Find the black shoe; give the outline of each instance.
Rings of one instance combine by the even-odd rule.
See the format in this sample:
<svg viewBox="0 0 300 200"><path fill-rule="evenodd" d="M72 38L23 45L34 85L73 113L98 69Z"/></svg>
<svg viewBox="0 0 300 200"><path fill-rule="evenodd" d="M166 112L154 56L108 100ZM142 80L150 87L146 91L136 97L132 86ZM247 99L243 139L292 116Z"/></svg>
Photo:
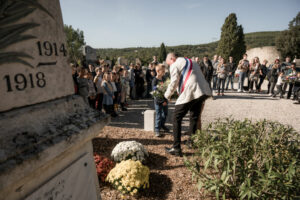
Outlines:
<svg viewBox="0 0 300 200"><path fill-rule="evenodd" d="M158 132L156 130L155 135L157 137L162 137L162 135Z"/></svg>
<svg viewBox="0 0 300 200"><path fill-rule="evenodd" d="M165 126L160 127L165 131L163 132L169 133L171 131Z"/></svg>
<svg viewBox="0 0 300 200"><path fill-rule="evenodd" d="M179 149L165 147L166 154L167 153L173 155L182 157L182 151Z"/></svg>

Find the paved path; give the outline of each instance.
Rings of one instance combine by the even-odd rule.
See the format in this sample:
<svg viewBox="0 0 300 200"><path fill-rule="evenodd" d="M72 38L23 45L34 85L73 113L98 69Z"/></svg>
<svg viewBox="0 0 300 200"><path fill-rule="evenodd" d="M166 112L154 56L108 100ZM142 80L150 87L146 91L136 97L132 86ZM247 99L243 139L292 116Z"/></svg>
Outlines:
<svg viewBox="0 0 300 200"><path fill-rule="evenodd" d="M252 94L246 93L226 92L224 96L217 97L215 100L210 99L206 101L205 107L202 116L203 123L206 124L220 118L233 117L231 118L243 120L245 118L253 120L267 119L268 120L277 121L284 124L291 125L300 134L300 105L291 100L275 98L272 98L266 94ZM144 117L143 112L148 109L154 109L153 104L153 100L150 99L146 100L130 101L130 109L126 112L121 112L119 118L112 119L111 126L143 129ZM174 109L174 102L171 102L169 106L169 114L167 122L167 126L172 129L172 122L171 124L172 113ZM188 116L184 118L183 125L183 131L187 130L188 124Z"/></svg>

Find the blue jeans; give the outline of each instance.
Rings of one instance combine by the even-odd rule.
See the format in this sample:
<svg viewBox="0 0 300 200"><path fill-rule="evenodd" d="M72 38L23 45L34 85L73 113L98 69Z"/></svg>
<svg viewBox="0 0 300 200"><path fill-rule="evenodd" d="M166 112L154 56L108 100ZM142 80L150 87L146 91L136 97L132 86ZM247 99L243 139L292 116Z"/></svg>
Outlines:
<svg viewBox="0 0 300 200"><path fill-rule="evenodd" d="M213 75L213 90L217 90L217 86L218 88L217 83L217 79L218 81L217 75Z"/></svg>
<svg viewBox="0 0 300 200"><path fill-rule="evenodd" d="M245 77L246 77L246 72L240 72L239 76L238 89L243 90Z"/></svg>
<svg viewBox="0 0 300 200"><path fill-rule="evenodd" d="M227 78L226 89L227 91L229 84L230 82L231 84L231 88L233 91L234 87L233 82L234 76L233 75L229 75Z"/></svg>
<svg viewBox="0 0 300 200"><path fill-rule="evenodd" d="M164 106L161 104L154 103L155 111L156 111L155 124L155 132L159 132L160 129L165 126L166 119L168 114L168 106Z"/></svg>

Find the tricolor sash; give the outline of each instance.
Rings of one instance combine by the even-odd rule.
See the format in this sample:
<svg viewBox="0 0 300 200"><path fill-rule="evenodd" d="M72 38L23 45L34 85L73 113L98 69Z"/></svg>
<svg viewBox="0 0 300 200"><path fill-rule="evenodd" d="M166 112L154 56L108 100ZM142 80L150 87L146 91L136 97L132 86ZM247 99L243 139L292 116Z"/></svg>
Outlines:
<svg viewBox="0 0 300 200"><path fill-rule="evenodd" d="M192 60L188 58L185 58L186 62L186 64L181 74L179 82L178 91L180 95L183 91L184 91L186 83L189 78L192 71L193 63L192 65Z"/></svg>

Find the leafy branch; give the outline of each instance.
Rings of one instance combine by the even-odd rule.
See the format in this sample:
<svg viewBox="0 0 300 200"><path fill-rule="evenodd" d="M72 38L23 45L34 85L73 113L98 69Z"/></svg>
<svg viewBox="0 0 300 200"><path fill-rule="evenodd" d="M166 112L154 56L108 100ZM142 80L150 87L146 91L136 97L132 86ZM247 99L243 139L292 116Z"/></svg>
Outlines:
<svg viewBox="0 0 300 200"><path fill-rule="evenodd" d="M33 59L33 57L24 52L4 52L4 49L14 44L31 39L37 38L32 35L23 34L27 31L40 25L36 23L32 22L16 24L15 23L34 12L37 8L38 9L46 13L52 18L53 17L49 11L45 8L36 0L0 0L0 64L11 63L21 63L28 66L34 68L31 64L24 60L24 58L29 58Z"/></svg>

